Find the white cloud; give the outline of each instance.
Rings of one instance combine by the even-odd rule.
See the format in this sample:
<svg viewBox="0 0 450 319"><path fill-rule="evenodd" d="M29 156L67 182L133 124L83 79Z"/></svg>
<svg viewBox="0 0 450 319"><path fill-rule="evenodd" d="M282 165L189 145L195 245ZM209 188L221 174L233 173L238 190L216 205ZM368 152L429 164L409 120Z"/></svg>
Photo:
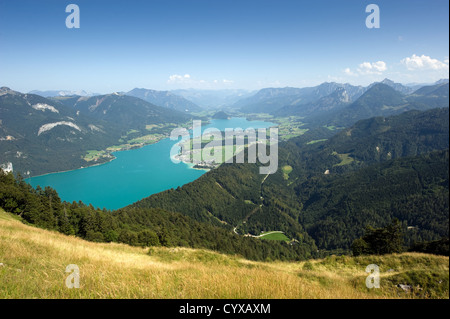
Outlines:
<svg viewBox="0 0 450 319"><path fill-rule="evenodd" d="M358 69L356 70L361 74L375 74L380 75L385 71L387 70L387 64L383 61L378 61L372 63L368 62L364 62L360 64Z"/></svg>
<svg viewBox="0 0 450 319"><path fill-rule="evenodd" d="M168 84L175 85L179 87L185 87L207 89L212 89L216 88L227 87L235 83L234 81L226 79L220 80L215 79L210 81L206 80L193 78L190 74L181 75L177 74L169 75L169 79L167 81Z"/></svg>
<svg viewBox="0 0 450 319"><path fill-rule="evenodd" d="M387 69L387 64L383 61L379 61L375 62L364 62L362 63L354 70L348 67L343 70L343 73L347 76L357 77L360 76L365 76L382 75L388 68Z"/></svg>
<svg viewBox="0 0 450 319"><path fill-rule="evenodd" d="M184 76L176 74L169 76L169 80L166 82L171 83L184 83L188 81L191 77L189 74L185 74Z"/></svg>
<svg viewBox="0 0 450 319"><path fill-rule="evenodd" d="M400 60L396 63L389 64L389 67L385 61L369 62L363 62L357 66L345 68L341 70L341 75L347 79L345 80L357 80L362 83L367 83L381 80L383 78L388 78L394 80L395 82L406 83L416 82L420 83L433 82L443 78L448 78L449 70L449 57L445 56L440 60L432 58L426 55L420 55L413 54L413 55Z"/></svg>
<svg viewBox="0 0 450 319"><path fill-rule="evenodd" d="M346 68L344 71L344 73L351 76L355 76L356 75L353 71L352 72L350 68Z"/></svg>
<svg viewBox="0 0 450 319"><path fill-rule="evenodd" d="M448 57L444 62L434 59L429 56L423 55L419 56L414 53L411 57L407 57L401 60L401 63L406 66L407 69L411 71L418 70L449 70L449 62Z"/></svg>

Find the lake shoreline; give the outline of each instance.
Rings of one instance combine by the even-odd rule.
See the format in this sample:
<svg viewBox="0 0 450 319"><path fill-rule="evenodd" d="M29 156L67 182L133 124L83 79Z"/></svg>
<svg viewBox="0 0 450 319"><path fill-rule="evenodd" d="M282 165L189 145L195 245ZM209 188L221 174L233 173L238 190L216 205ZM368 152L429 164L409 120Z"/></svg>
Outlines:
<svg viewBox="0 0 450 319"><path fill-rule="evenodd" d="M56 190L62 200L67 202L80 201L87 204L91 204L95 207L104 207L110 210L122 208L154 194L170 189L180 187L197 179L212 169L202 166L203 162L194 167L196 163L191 161L190 157L178 158L173 156L179 155L179 150L176 145L180 140L172 140L168 137L162 137L158 140L148 144L111 152L115 156L102 163L91 162L82 168L92 168L88 170L77 168L60 172L54 172L28 178L24 180L33 187L39 186L43 188L48 186ZM230 120L220 120L214 121L201 129L216 128L222 131L231 127L267 127L274 124L260 121L256 122L250 122L242 118L237 118ZM90 153L95 156L98 154Z"/></svg>
<svg viewBox="0 0 450 319"><path fill-rule="evenodd" d="M165 137L158 140L153 143L144 144L142 145L130 148L119 149L114 151L109 152L107 149L113 146L109 146L104 150L100 150L103 151L108 152L108 154L112 156L112 158L111 158L106 161L105 162L92 164L93 165L82 166L78 168L71 169L60 171L51 172L39 175L31 176L28 177L24 179L25 181L30 178L42 177L48 175L54 174L63 173L79 170L104 165L112 162L118 158L113 153L128 151L140 149L147 146L156 144L170 137Z"/></svg>
<svg viewBox="0 0 450 319"><path fill-rule="evenodd" d="M39 175L31 176L24 178L25 182L27 179L41 177L49 175L63 173L70 172L83 169L99 166L109 163L115 160L116 158L114 155L111 159L102 163L97 163L92 165L84 166L77 168L61 171L51 172Z"/></svg>

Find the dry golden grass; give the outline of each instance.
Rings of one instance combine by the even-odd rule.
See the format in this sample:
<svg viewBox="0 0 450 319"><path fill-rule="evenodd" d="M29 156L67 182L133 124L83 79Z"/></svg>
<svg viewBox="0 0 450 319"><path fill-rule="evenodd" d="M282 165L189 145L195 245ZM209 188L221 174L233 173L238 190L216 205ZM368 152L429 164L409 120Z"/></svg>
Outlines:
<svg viewBox="0 0 450 319"><path fill-rule="evenodd" d="M393 255L376 259L341 257L331 257L326 259L300 263L274 262L266 263L249 261L238 257L222 255L211 251L182 248L168 248L156 247L144 249L120 244L100 244L25 225L9 214L0 211L0 263L4 264L0 269L0 298L196 298L200 299L219 298L254 298L258 299L275 298L406 298L418 296L400 291L389 280L383 281L387 274L382 275L381 289L369 289L365 287L365 266L374 260L382 265L385 259L389 261L385 268L392 264L396 264L396 271L388 276L400 274L413 266L418 270L421 266L420 260L438 272L447 288L437 294L434 289L427 297L448 298L448 258L418 254ZM68 274L65 270L68 264L76 264L80 270L80 289L69 289L64 285Z"/></svg>

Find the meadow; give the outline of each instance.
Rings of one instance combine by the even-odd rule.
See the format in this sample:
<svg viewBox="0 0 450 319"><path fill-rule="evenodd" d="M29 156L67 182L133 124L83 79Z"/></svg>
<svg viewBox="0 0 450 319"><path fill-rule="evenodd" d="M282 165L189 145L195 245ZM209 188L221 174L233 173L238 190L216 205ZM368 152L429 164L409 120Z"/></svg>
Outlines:
<svg viewBox="0 0 450 319"><path fill-rule="evenodd" d="M17 216L0 211L0 298L184 298L262 298L283 298L287 299L312 298L449 298L449 257L412 253L395 255L358 257L336 256L303 262L252 262L237 256L224 255L210 251L198 249L154 247L144 248L112 243L95 243L26 225L16 217ZM368 289L364 283L368 274L364 270L368 264L379 264L381 275L381 288ZM65 283L70 273L64 272L69 264L76 264L80 270L80 288L69 289ZM410 284L413 288L408 292L403 291L397 284Z"/></svg>

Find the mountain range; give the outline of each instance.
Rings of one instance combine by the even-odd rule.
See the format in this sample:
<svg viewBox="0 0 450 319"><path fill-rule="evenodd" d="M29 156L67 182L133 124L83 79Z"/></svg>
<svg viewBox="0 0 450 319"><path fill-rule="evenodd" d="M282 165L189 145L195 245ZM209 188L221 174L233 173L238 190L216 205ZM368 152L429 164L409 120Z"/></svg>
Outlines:
<svg viewBox="0 0 450 319"><path fill-rule="evenodd" d="M344 89L349 101L353 101L363 94L365 90L362 86L354 86L349 84L329 83L324 83L316 87L298 88L287 87L285 88L268 88L258 91L255 95L239 101L234 104L233 107L238 108L245 113L274 113L279 109L286 106L300 106L315 102L322 98L334 93L338 89Z"/></svg>
<svg viewBox="0 0 450 319"><path fill-rule="evenodd" d="M164 246L174 245L210 249L260 260L271 258L296 260L349 251L353 240L361 237L366 226L383 227L396 218L400 220L406 247L418 242L437 240L448 235L448 162L449 135L448 82L427 86L405 95L385 83L376 83L359 95L360 89L328 83L302 93L305 100L309 99L311 116L304 118L310 122L309 130L302 135L279 143L278 172L267 176L259 174L261 163L223 164L190 183L155 194L136 203L111 213L81 204L63 205L52 189L36 192L26 185L9 180L2 203L10 211L23 210L27 221L95 241L117 241L133 245L147 245L152 241ZM32 94L25 94L5 88L0 88L0 164L10 161L19 172L31 170L30 175L80 167L87 150L101 150L116 143L132 131L145 131L149 124L183 123L191 117L187 114L151 104L141 99L117 93L91 97L76 96L47 98ZM274 231L282 232L288 240L274 243L254 238L263 232ZM286 92L299 92L294 87L286 90L265 90L260 95L285 97ZM319 119L344 128L333 132L317 119L312 121L317 114ZM25 191L30 194L19 197ZM215 113L222 118L224 113ZM333 101L342 103L338 107Z"/></svg>
<svg viewBox="0 0 450 319"><path fill-rule="evenodd" d="M196 104L171 92L142 89L135 89L127 93L115 93L95 96L61 95L47 98L34 94L25 94L3 87L0 91L0 143L1 165L12 163L15 170L26 173L30 176L51 172L78 168L89 164L84 161L83 156L90 150L103 150L110 146L121 144L128 138L134 138L149 134L148 127L156 125L161 128L157 133L167 134L162 127L185 123L193 117L188 113L201 110ZM432 85L422 87L411 93L411 88L386 79L384 81L372 84L366 87L335 83L324 83L316 87L300 88L265 88L252 95L248 92L228 90L217 93L225 99L235 100L239 97L244 97L232 105L231 109L239 108L246 112L267 112L277 116L302 116L305 128L312 129L323 126L349 127L360 120L376 116L390 116L410 110L425 110L433 108L449 106L449 87L448 80L442 80ZM184 93L203 95L204 102L213 97L214 93L185 90ZM156 105L128 94L133 94L161 105Z"/></svg>
<svg viewBox="0 0 450 319"><path fill-rule="evenodd" d="M352 242L362 235L366 226L384 227L397 218L403 233L402 246L412 247L414 243L438 240L448 235L449 108L439 108L426 111L411 111L389 117L378 117L362 120L326 140L310 143L315 134L309 132L279 144L279 170L274 174L265 176L258 173L261 163L224 164L188 184L156 194L116 211L101 210L81 203L63 203L52 188L36 191L28 184L15 181L13 175L0 174L0 207L19 215L31 224L98 242L119 242L137 246L179 246L209 249L257 260L300 260L313 257L324 257L332 253L348 253ZM273 230L283 233L285 239L281 241L264 240L254 236ZM33 97L22 97L33 106Z"/></svg>
<svg viewBox="0 0 450 319"><path fill-rule="evenodd" d="M182 112L190 113L191 112L199 112L203 109L197 105L181 96L168 91L160 91L141 88L136 88L126 93L127 95L139 98L153 104Z"/></svg>
<svg viewBox="0 0 450 319"><path fill-rule="evenodd" d="M180 96L168 91L160 91L141 88L136 88L128 92L115 92L120 95L126 95L139 98L145 101L155 105L183 112L198 112L202 110L198 105ZM77 91L63 90L54 90L44 91L34 90L29 92L29 94L34 94L49 98L57 98L74 97L85 97L102 96L102 94L89 92L82 90Z"/></svg>
<svg viewBox="0 0 450 319"><path fill-rule="evenodd" d="M220 90L181 89L169 91L161 91L143 88L136 88L127 92L121 92L117 94L136 97L155 105L179 111L183 113L201 112L202 110L217 109L232 111L239 110L244 113L268 113L280 116L298 115L302 116L309 115L321 110L326 111L353 103L368 90L379 83L384 84L405 95L409 95L423 87L449 83L448 79L443 79L430 84L420 84L414 83L404 85L385 78L382 82L375 82L366 87L330 82L326 82L314 87L296 88L292 87L280 88L265 88L258 91L240 90L236 89ZM77 91L62 90L46 91L33 90L29 93L48 97L57 98L75 96L83 97L102 96L102 95L89 92L83 90Z"/></svg>
<svg viewBox="0 0 450 319"><path fill-rule="evenodd" d="M75 95L82 96L91 96L100 95L99 93L87 92L89 91L81 90L74 91L66 90L51 90L43 91L37 90L33 90L27 93L32 94L39 95L45 97L46 97L69 96Z"/></svg>
<svg viewBox="0 0 450 319"><path fill-rule="evenodd" d="M398 114L410 110L426 110L438 107L449 107L449 84L438 84L422 88L408 95L403 94L392 87L383 83L376 83L369 88L364 94L351 104L341 108L332 109L331 112L317 113L309 120L315 121L329 125L349 126L359 120L376 116L388 116Z"/></svg>
<svg viewBox="0 0 450 319"><path fill-rule="evenodd" d="M279 155L279 171L273 175L265 176L259 174L258 164L225 164L194 181L181 187L155 194L130 206L137 208L158 208L181 213L202 222L229 229L242 235L257 235L264 231L277 230L284 232L287 237L296 239L299 245L315 243L320 250L348 250L353 240L361 236L365 226L381 227L394 218L400 219L404 226L416 227L415 231L405 234L407 242L438 239L442 236L448 236L448 182L449 108L413 111L390 117L378 117L362 120L325 141L318 143L309 143L314 136L308 132L301 136L280 144Z"/></svg>
<svg viewBox="0 0 450 319"><path fill-rule="evenodd" d="M179 123L189 120L190 116L175 110L152 104L139 98L119 93L113 93L111 94L88 97L73 96L65 97L55 97L53 99L63 104L84 115L100 120L104 120L120 127L128 129L145 129L146 125L152 124L169 123Z"/></svg>
<svg viewBox="0 0 450 319"><path fill-rule="evenodd" d="M232 105L238 101L249 97L255 94L256 92L248 90L236 89L214 90L185 89L184 89L170 91L173 93L182 96L187 99L195 103L201 107L205 109L230 109Z"/></svg>
<svg viewBox="0 0 450 319"><path fill-rule="evenodd" d="M27 176L33 176L46 173L73 169L89 165L83 158L89 150L103 150L110 146L121 144L124 138L133 137L129 132L140 135L150 134L146 125L166 123L174 125L187 122L191 118L183 113L151 104L138 98L117 94L89 97L74 96L47 98L33 94L24 94L2 86L0 93L0 164L11 163L15 171L21 172Z"/></svg>
<svg viewBox="0 0 450 319"><path fill-rule="evenodd" d="M380 82L375 82L366 87L335 83L323 83L315 87L299 88L268 88L260 90L254 95L236 102L232 107L239 108L242 113L267 113L279 116L288 116L292 115L303 116L312 116L321 114L321 112L328 112L337 110L355 103L361 104L360 98L367 99L363 96L366 92L371 91L369 95L372 99L371 103L375 105L379 102L381 103L383 98L395 95L385 87L389 87L399 94L396 99L398 103L400 95L417 97L425 94L419 90L415 95L415 89L392 81L387 78ZM446 98L445 92L445 84L448 88L448 80L441 80L429 86L431 90L442 86L440 97ZM374 92L379 90L383 85L385 91L378 99ZM367 117L378 115L376 113L363 115ZM408 97L407 100L411 101L413 97ZM387 103L392 105L393 101ZM425 109L422 105L421 109Z"/></svg>

